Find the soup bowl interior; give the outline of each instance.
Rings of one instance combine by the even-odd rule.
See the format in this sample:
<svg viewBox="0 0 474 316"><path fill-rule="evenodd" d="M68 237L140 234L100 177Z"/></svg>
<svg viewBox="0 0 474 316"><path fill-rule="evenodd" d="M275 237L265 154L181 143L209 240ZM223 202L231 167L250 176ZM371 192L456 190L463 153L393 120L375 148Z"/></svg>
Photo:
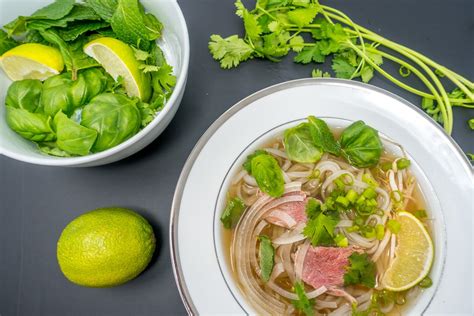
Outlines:
<svg viewBox="0 0 474 316"><path fill-rule="evenodd" d="M305 120L297 119L280 125L259 136L242 151L231 165L222 183L217 199L214 218L214 229L216 236L214 240L220 268L234 297L246 312L252 314L256 312L239 289L237 277L232 269L230 259L230 231L224 228L220 220L220 216L225 208L227 200L227 193L248 155L252 154L255 150L263 148L278 137L282 137L284 130L295 126ZM408 300L407 304L403 306L403 311L418 315L425 311L431 300L439 283L444 265L446 236L445 225L442 209L434 190L416 160L408 154L407 158L411 161L410 170L415 177L421 190L429 219L435 219L429 222L435 249L435 256L430 275L433 281L433 286L423 291L413 300ZM385 151L397 157L403 157L402 149L385 135L381 135ZM332 129L346 128L352 121L330 117L319 117L328 123Z"/></svg>

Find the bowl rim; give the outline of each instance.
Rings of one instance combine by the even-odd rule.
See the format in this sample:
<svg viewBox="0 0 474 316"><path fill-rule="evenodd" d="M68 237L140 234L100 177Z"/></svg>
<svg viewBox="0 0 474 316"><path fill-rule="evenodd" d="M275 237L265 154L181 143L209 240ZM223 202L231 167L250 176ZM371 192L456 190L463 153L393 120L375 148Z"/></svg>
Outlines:
<svg viewBox="0 0 474 316"><path fill-rule="evenodd" d="M182 33L184 42L182 47L183 51L182 58L183 64L177 76L178 78L176 85L170 98L166 103L162 111L161 110L150 123L129 139L118 145L101 152L79 157L57 157L44 155L44 157L35 157L28 155L15 153L0 146L0 154L13 159L24 162L33 164L49 166L79 166L88 164L105 159L121 152L127 148L136 144L141 140L165 118L172 107L179 106L179 104L176 104L180 94L185 87L188 73L190 54L190 44L188 28L181 8L176 0L169 1L177 13L176 17L179 23L182 27Z"/></svg>
<svg viewBox="0 0 474 316"><path fill-rule="evenodd" d="M192 150L187 159L178 180L171 207L169 230L169 245L174 277L178 290L187 312L191 315L196 315L198 312L188 291L184 278L179 255L178 242L178 228L177 230L179 210L183 193L188 177L196 159L208 141L223 124L235 114L248 105L258 100L276 92L300 86L325 84L351 86L368 90L379 93L392 98L409 107L426 119L446 136L449 144L463 161L463 166L468 173L473 173L474 169L471 165L466 156L454 139L445 133L444 129L433 120L423 111L412 103L401 97L393 93L379 87L364 83L347 79L331 78L304 78L284 82L267 87L252 94L239 101L232 106L214 121L208 128L200 138Z"/></svg>

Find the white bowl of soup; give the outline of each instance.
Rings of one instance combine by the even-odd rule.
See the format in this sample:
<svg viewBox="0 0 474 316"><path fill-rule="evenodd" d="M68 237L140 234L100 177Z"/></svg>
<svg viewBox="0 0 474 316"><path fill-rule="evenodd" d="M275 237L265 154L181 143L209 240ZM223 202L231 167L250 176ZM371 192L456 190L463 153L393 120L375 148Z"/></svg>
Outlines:
<svg viewBox="0 0 474 316"><path fill-rule="evenodd" d="M472 242L469 238L472 228L469 224L473 182L472 169L457 145L430 119L410 103L383 90L363 84L333 79L307 79L288 82L262 90L238 103L216 121L202 137L188 159L177 186L171 216L171 247L176 279L183 301L189 312L205 314L302 314L306 312L333 315L349 315L354 311L398 315L469 313L469 306L460 304L469 297L470 287L463 279L471 273ZM311 132L297 133L302 124L308 124L308 115L326 122L327 130L320 126ZM367 134L354 132L353 124L374 130ZM457 241L461 239L470 244L460 252ZM400 262L413 263L413 269L400 269ZM451 289L455 286L463 287L454 295Z"/></svg>

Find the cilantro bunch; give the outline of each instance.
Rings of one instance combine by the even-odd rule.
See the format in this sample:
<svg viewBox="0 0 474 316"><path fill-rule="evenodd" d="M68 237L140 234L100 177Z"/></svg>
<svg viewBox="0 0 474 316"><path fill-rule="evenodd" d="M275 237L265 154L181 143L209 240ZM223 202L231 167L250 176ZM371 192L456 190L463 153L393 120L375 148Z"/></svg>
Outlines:
<svg viewBox="0 0 474 316"><path fill-rule="evenodd" d="M224 38L215 34L210 36L209 49L214 59L218 60L222 68L227 69L238 66L241 62L254 58L262 58L277 62L283 57L293 52L295 62L303 64L324 63L328 57L332 57L332 69L336 77L348 79L360 78L363 82L369 82L377 72L398 86L422 98L422 106L425 111L444 127L447 133L451 135L453 124L452 106L474 108L474 83L469 80L423 55L409 48L389 40L355 23L344 13L331 7L322 5L316 0L257 0L254 9L248 10L240 0L235 1L237 15L242 18L245 30L245 36L232 35ZM404 78L412 74L421 80L428 91L423 91L409 85L381 68L386 59L400 65L399 77ZM456 86L455 90L448 94L442 80L448 80ZM329 73L314 68L312 77L330 77Z"/></svg>

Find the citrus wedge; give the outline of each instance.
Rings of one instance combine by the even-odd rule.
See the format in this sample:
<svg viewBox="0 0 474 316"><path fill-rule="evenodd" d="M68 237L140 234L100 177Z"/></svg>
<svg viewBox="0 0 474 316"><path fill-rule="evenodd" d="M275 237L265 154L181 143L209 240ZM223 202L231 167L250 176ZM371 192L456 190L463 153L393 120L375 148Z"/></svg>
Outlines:
<svg viewBox="0 0 474 316"><path fill-rule="evenodd" d="M50 77L58 74L63 70L64 66L63 59L59 50L50 46L34 43L28 43L17 46L6 52L0 57L0 65L4 70L8 77L14 81L26 79L35 79L44 80Z"/></svg>
<svg viewBox="0 0 474 316"><path fill-rule="evenodd" d="M397 235L397 246L395 250L395 258L392 264L386 272L382 280L382 285L387 289L393 291L401 291L409 289L417 284L428 275L434 258L434 249L432 240L423 223L410 213L406 212L399 212L397 220L400 224L400 230Z"/></svg>
<svg viewBox="0 0 474 316"><path fill-rule="evenodd" d="M145 101L150 97L151 91L149 76L139 69L140 62L135 57L133 49L125 43L116 39L107 37L103 37L87 43L84 47L84 52L89 56L93 58L104 67L105 70L116 80L120 77L122 77L124 81L124 86L129 96L136 96Z"/></svg>

